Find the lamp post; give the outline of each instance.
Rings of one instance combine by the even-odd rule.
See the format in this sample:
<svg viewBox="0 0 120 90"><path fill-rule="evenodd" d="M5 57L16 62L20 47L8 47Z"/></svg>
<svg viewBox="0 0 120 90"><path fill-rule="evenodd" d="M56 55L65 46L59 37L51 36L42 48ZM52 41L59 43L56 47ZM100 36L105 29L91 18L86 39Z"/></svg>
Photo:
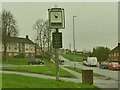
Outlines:
<svg viewBox="0 0 120 90"><path fill-rule="evenodd" d="M74 18L78 16L73 16L73 40L74 52L74 68L76 68L75 59L75 33L74 22Z"/></svg>

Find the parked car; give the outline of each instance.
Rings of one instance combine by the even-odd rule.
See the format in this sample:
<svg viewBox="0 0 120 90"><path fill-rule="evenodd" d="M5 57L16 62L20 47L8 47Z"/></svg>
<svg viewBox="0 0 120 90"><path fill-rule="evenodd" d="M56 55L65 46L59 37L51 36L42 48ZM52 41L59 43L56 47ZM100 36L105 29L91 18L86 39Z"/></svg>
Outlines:
<svg viewBox="0 0 120 90"><path fill-rule="evenodd" d="M120 70L120 64L117 62L112 62L110 63L109 64L108 69L111 70Z"/></svg>
<svg viewBox="0 0 120 90"><path fill-rule="evenodd" d="M59 63L63 65L64 61L64 60L59 59Z"/></svg>
<svg viewBox="0 0 120 90"><path fill-rule="evenodd" d="M104 61L100 63L99 67L102 69L108 69L109 63L109 61Z"/></svg>
<svg viewBox="0 0 120 90"><path fill-rule="evenodd" d="M83 65L87 65L87 59L83 59Z"/></svg>
<svg viewBox="0 0 120 90"><path fill-rule="evenodd" d="M18 54L13 56L16 58L24 58L26 56L23 54Z"/></svg>
<svg viewBox="0 0 120 90"><path fill-rule="evenodd" d="M32 58L28 61L28 65L31 65L40 64L38 65L43 64L45 63L41 60L36 58Z"/></svg>

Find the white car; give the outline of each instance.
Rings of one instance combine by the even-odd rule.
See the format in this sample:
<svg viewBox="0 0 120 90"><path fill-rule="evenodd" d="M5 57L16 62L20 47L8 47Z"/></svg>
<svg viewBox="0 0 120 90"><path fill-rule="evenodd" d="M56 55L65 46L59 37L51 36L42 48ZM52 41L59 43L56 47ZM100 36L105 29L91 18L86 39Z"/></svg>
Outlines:
<svg viewBox="0 0 120 90"><path fill-rule="evenodd" d="M87 60L88 66L98 66L98 64L97 57L88 57Z"/></svg>
<svg viewBox="0 0 120 90"><path fill-rule="evenodd" d="M83 61L83 64L87 66L99 66L99 62L97 61L97 57L88 57L87 59Z"/></svg>

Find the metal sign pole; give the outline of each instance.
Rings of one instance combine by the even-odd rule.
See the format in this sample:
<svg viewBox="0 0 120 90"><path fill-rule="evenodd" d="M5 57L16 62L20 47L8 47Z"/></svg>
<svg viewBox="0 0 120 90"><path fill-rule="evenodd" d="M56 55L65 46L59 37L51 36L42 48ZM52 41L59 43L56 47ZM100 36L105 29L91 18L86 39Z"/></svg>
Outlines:
<svg viewBox="0 0 120 90"><path fill-rule="evenodd" d="M59 48L55 48L55 59L56 71L56 80L59 81L59 55L58 51L59 53ZM56 33L60 32L59 31L57 27L56 29Z"/></svg>

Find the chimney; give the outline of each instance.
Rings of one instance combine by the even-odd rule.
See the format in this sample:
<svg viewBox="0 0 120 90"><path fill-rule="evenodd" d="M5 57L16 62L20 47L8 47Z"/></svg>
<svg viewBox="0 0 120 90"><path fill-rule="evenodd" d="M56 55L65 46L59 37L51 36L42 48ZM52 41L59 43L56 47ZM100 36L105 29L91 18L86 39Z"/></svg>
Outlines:
<svg viewBox="0 0 120 90"><path fill-rule="evenodd" d="M29 39L28 35L26 35L26 39Z"/></svg>
<svg viewBox="0 0 120 90"><path fill-rule="evenodd" d="M9 32L7 36L10 37L10 33Z"/></svg>

